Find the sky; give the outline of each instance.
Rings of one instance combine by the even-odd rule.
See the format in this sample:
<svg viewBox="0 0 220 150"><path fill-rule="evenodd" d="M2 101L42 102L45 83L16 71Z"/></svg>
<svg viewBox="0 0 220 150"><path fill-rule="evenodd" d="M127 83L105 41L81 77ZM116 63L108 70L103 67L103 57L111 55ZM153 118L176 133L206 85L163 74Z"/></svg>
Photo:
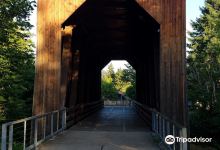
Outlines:
<svg viewBox="0 0 220 150"><path fill-rule="evenodd" d="M204 5L205 0L186 0L186 31L192 31L192 28L190 24L191 20L194 20L199 17L201 13L200 8L201 7L205 6Z"/></svg>
<svg viewBox="0 0 220 150"><path fill-rule="evenodd" d="M186 31L192 31L192 28L190 24L191 20L194 20L199 17L201 13L200 11L200 7L204 6L204 1L206 0L186 0ZM34 27L31 32L33 33L33 40L35 43L36 46L37 37L36 34L37 15L36 15L37 13L36 8L31 16L31 22ZM122 61L114 61L110 62L113 64L115 70L116 70L120 68L124 69L126 68L124 64L128 63L124 60ZM105 69L108 67L106 66L104 69ZM110 64L109 62L108 66Z"/></svg>

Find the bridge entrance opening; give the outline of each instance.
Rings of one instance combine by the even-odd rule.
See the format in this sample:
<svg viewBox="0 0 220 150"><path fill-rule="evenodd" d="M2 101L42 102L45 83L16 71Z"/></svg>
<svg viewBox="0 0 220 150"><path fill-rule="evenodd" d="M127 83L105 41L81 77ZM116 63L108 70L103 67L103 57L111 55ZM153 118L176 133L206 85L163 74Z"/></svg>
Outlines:
<svg viewBox="0 0 220 150"><path fill-rule="evenodd" d="M101 99L101 69L111 60L126 60L133 66L136 71L136 99L138 103L159 110L160 106L160 80L159 82L160 74L160 24L152 17L134 0L108 0L104 1L94 0L88 0L71 15L62 25L64 27L73 26L72 33L68 41L71 41L71 66L70 77L68 80L66 96L66 107L76 107L82 110L79 112L87 112L88 110L92 110L92 107L97 108L104 105Z"/></svg>
<svg viewBox="0 0 220 150"><path fill-rule="evenodd" d="M135 100L136 98L136 72L135 70L127 61L123 60L112 60L102 69L101 74L101 98L104 102L104 106L130 106L131 104L131 100Z"/></svg>

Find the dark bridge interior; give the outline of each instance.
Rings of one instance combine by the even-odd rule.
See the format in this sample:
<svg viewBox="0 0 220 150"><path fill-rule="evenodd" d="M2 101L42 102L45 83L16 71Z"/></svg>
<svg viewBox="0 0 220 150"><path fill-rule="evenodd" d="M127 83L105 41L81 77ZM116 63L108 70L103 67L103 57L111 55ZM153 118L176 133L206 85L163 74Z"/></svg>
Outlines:
<svg viewBox="0 0 220 150"><path fill-rule="evenodd" d="M113 60L121 59L126 60L136 69L137 90L137 100L139 103L158 110L160 106L159 99L159 78L160 74L159 70L160 68L159 64L160 25L144 10L133 0L88 0L63 23L62 27L73 26L71 41L72 41L71 52L72 58L71 63L71 71L72 75L68 78L66 101L66 107L70 107L83 104L83 109L87 109L87 106L96 105L100 103L101 86L100 88L101 76L101 70L110 60L115 59Z"/></svg>

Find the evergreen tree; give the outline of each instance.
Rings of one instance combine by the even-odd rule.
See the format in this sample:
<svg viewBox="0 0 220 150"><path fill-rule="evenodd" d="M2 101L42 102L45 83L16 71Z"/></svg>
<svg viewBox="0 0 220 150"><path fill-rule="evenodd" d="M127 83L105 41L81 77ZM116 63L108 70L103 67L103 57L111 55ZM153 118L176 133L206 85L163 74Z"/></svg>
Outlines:
<svg viewBox="0 0 220 150"><path fill-rule="evenodd" d="M34 71L34 53L33 49L34 47L33 43L30 39L31 35L29 31L32 26L29 21L29 17L35 6L34 0L4 0L0 2L0 114L0 120L12 120L32 115L31 114L32 102L33 91Z"/></svg>
<svg viewBox="0 0 220 150"><path fill-rule="evenodd" d="M121 92L122 93L126 93L127 88L131 86L131 82L127 80L123 80L125 77L124 78L125 74L125 68L124 70L120 69L119 68L115 74L115 83L114 83L117 90Z"/></svg>
<svg viewBox="0 0 220 150"><path fill-rule="evenodd" d="M136 72L131 65L128 64L126 65L127 69L124 69L123 74L122 80L125 82L129 82L130 84L129 88L128 86L126 90L126 95L132 99L136 99Z"/></svg>
<svg viewBox="0 0 220 150"><path fill-rule="evenodd" d="M107 75L112 78L112 81L114 84L115 80L115 76L114 67L112 63L110 63L109 67L108 65Z"/></svg>
<svg viewBox="0 0 220 150"><path fill-rule="evenodd" d="M219 30L218 25L219 20L220 16L220 0L205 0L205 6L201 10L202 14L196 21L192 22L193 31L189 33L191 38L189 39L190 43L188 46L190 50L188 51L187 66L187 72L188 98L192 105L190 113L190 118L191 132L192 136L204 136L215 137L215 140L220 139L220 137L216 136L220 134L220 38L217 31Z"/></svg>
<svg viewBox="0 0 220 150"><path fill-rule="evenodd" d="M132 85L135 85L136 83L136 72L134 68L133 70L133 67L131 65L127 64L125 65L127 69L124 69L123 72L123 76L122 80L129 82L131 82Z"/></svg>

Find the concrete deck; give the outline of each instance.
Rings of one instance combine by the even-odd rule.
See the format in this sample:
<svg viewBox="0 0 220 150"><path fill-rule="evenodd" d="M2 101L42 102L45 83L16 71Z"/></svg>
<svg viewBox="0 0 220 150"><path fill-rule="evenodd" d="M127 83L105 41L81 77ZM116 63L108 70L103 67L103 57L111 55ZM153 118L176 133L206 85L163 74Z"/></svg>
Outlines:
<svg viewBox="0 0 220 150"><path fill-rule="evenodd" d="M73 127L67 130L53 139L46 142L39 146L39 150L159 150L158 144L153 141L150 130L148 129L146 125L139 117L133 109L129 107L104 107L103 109L87 118L79 123Z"/></svg>

